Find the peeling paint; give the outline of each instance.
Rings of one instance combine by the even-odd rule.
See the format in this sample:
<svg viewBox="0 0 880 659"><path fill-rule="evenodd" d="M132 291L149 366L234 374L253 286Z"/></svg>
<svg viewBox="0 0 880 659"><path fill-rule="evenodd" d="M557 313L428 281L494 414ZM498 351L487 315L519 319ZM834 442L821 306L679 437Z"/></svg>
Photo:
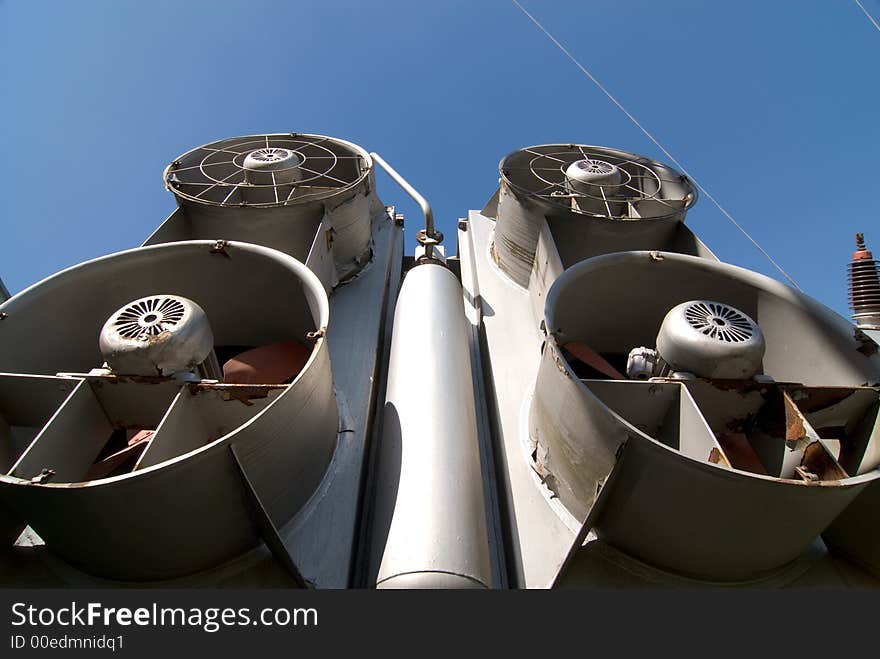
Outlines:
<svg viewBox="0 0 880 659"><path fill-rule="evenodd" d="M190 392L195 396L205 391L217 391L221 396L223 400L228 401L236 400L248 406L254 405L252 400L266 398L273 390L286 389L290 385L278 384L254 385L196 383L191 383L189 387Z"/></svg>

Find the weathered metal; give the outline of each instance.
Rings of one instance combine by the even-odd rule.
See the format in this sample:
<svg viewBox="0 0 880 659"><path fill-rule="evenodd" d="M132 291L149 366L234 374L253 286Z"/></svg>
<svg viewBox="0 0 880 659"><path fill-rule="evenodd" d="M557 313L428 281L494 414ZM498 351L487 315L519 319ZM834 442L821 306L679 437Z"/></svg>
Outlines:
<svg viewBox="0 0 880 659"><path fill-rule="evenodd" d="M271 246L305 262L319 223L332 233L332 256L339 281L356 275L370 259L371 219L381 208L375 190L372 158L362 148L340 139L307 134L267 134L229 138L198 147L176 158L164 171L165 186L175 195L179 208L148 240L147 245L162 242L220 237Z"/></svg>
<svg viewBox="0 0 880 659"><path fill-rule="evenodd" d="M557 218L559 224L575 223L578 242L597 250L584 256L609 251L645 248L643 240L662 236L666 243L675 242L686 213L696 200L696 189L686 177L664 165L633 153L589 145L549 144L522 148L506 156L499 165L500 177L492 253L497 265L517 284L527 287L535 256L543 218Z"/></svg>
<svg viewBox="0 0 880 659"><path fill-rule="evenodd" d="M459 254L448 257L428 202L379 156L335 138L290 133L233 138L196 148L170 164L164 175L180 206L147 241L146 246L76 266L29 288L1 305L0 422L0 533L24 558L9 583L86 585L146 582L193 585L415 588L687 585L836 585L871 582L870 571L880 576L880 531L875 523L880 479L880 354L872 327L856 328L818 303L768 278L724 264L682 222L697 196L690 180L666 166L624 151L570 144L530 146L503 159L499 189L482 210L458 221ZM222 383L219 368L149 369L105 368L97 337L102 324L121 304L156 292L188 297L203 308L214 335L211 345L231 369ZM671 308L705 299L744 316L767 346L734 364L736 350L684 346L679 333L659 331ZM403 219L376 197L373 162L380 164L419 203L426 218L415 256L403 259ZM249 363L236 376L235 358Z"/></svg>
<svg viewBox="0 0 880 659"><path fill-rule="evenodd" d="M68 379L76 386L0 480L0 501L41 535L53 552L87 571L116 579L135 580L167 579L209 568L244 552L258 541L238 472L228 448L233 444L273 521L282 526L306 503L321 480L336 445L337 415L326 340L318 338L306 366L291 384L248 396L244 406L233 385L191 387L167 379L153 384L94 374ZM191 241L130 250L75 266L20 293L3 306L12 312L0 342L0 369L22 373L86 372L101 361L96 335L107 316L124 302L156 290L170 291L198 301L211 321L217 345L255 345L304 336L309 331L326 328L329 320L328 300L318 279L298 261L280 252L255 245L231 242L226 247L229 259L211 253L212 241ZM156 431L132 471L94 481L81 480L116 427L152 428ZM27 339L40 331L49 313L65 341L42 343ZM56 471L52 479L36 484L29 479L43 467ZM92 295L98 282L106 286L103 296ZM147 405L146 392L155 392L154 403ZM269 291L278 296L270 304Z"/></svg>
<svg viewBox="0 0 880 659"><path fill-rule="evenodd" d="M779 394L788 406L772 413L771 402L759 403L757 420L772 414L767 426L745 427L749 442L755 449L768 474L744 468L725 451L724 432L744 430L718 418L710 398L688 393L693 383L609 382L580 380L564 357L559 345L584 340L602 355L624 355L630 346L644 344L663 322L668 309L691 297L706 296L750 311L766 337L763 371L779 381L856 386L880 373L880 363L858 352L849 327L821 305L767 277L731 266L666 252L658 260L643 252L627 252L592 258L569 269L558 278L548 294L545 320L547 339L536 383L529 425L548 485L577 520L586 518L615 463L618 450L627 442L630 457L594 526L599 537L640 560L688 576L727 581L751 579L795 559L880 472L873 471L847 476L785 392ZM681 388L675 398L660 405L660 386ZM737 414L728 400L721 414ZM740 393L732 379L723 390ZM653 282L650 288L633 285L639 280ZM590 281L604 281L601 287L589 286Z"/></svg>

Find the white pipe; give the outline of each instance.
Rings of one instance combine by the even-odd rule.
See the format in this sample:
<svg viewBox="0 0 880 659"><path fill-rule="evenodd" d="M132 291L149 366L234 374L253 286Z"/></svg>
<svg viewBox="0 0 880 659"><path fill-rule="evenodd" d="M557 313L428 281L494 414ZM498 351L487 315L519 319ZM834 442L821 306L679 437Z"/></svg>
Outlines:
<svg viewBox="0 0 880 659"><path fill-rule="evenodd" d="M467 327L462 304L462 288L453 274L442 265L427 263L411 269L403 283L395 311L377 481L373 527L374 563L378 563L377 588L490 588L491 571Z"/></svg>

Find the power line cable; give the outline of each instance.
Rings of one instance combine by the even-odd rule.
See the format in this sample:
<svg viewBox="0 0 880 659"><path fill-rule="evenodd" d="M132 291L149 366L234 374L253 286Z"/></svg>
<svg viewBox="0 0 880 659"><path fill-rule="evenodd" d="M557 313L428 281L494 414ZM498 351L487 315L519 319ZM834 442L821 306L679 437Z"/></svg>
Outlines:
<svg viewBox="0 0 880 659"><path fill-rule="evenodd" d="M874 26L880 32L880 25L876 19L871 15L860 1L861 0L854 0L855 3L861 10Z"/></svg>

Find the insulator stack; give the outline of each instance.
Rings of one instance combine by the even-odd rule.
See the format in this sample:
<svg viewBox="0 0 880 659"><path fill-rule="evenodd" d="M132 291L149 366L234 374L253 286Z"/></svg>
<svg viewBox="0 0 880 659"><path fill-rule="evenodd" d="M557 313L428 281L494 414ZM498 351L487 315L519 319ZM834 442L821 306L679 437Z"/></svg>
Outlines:
<svg viewBox="0 0 880 659"><path fill-rule="evenodd" d="M880 262L873 258L872 253L866 247L863 233L856 233L857 250L853 254L853 258L849 268L849 303L853 313L853 319L860 328L880 329Z"/></svg>

